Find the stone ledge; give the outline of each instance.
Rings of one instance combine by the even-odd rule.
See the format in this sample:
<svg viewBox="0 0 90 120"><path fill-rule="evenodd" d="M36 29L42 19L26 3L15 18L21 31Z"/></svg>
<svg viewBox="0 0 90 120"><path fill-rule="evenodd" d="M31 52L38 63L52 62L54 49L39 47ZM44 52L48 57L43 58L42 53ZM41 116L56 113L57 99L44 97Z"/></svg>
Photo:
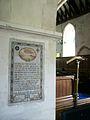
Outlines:
<svg viewBox="0 0 90 120"><path fill-rule="evenodd" d="M39 29L31 28L27 26L22 26L17 24L13 24L6 22L0 21L0 28L10 30L21 32L33 34L44 36L54 38L54 40L58 40L59 39L60 40L62 36L62 33L57 32L53 31L43 30L45 29Z"/></svg>

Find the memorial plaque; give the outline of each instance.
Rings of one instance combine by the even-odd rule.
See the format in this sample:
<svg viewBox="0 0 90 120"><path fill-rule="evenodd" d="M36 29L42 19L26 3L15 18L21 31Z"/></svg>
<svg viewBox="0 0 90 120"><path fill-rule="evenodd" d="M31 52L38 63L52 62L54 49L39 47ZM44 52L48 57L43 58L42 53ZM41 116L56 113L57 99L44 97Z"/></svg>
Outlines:
<svg viewBox="0 0 90 120"><path fill-rule="evenodd" d="M10 54L11 58L10 67L10 103L26 102L28 101L39 100L43 98L43 55L44 45L43 43L27 42L22 41L18 40L11 40L10 45Z"/></svg>

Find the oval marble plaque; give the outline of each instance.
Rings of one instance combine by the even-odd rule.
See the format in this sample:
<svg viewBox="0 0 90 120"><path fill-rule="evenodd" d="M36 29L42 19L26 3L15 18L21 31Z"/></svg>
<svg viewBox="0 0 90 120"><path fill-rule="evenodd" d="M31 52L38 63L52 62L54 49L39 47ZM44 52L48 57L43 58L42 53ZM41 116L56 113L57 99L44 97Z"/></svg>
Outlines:
<svg viewBox="0 0 90 120"><path fill-rule="evenodd" d="M25 61L29 62L35 59L37 55L35 50L31 48L22 48L19 52L19 54L20 58L24 60Z"/></svg>

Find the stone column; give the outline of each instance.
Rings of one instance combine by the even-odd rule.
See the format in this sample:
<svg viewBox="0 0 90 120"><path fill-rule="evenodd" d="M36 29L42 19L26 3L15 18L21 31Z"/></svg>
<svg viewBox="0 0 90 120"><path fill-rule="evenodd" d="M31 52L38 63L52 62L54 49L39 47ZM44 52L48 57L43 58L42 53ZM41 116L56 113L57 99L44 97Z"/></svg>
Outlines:
<svg viewBox="0 0 90 120"><path fill-rule="evenodd" d="M54 32L42 30L28 29L24 27L17 26L10 24L1 24L0 22L0 120L55 120L56 102L56 41L61 38L61 34ZM38 44L37 47L40 45L43 45L43 51L42 53L40 52L39 53L34 61L27 61L27 60L20 57L20 51L27 48L30 50L25 52L28 53L32 48L32 51L30 54L34 53L32 47L33 45L34 44ZM41 93L43 93L41 97L37 94L38 92L35 93L36 87L40 86L39 85L43 88L42 89ZM19 45L13 47L14 43L11 48L11 41L14 41L13 40ZM42 63L40 68L44 68L40 70L39 66L40 66L36 61L38 61L38 63ZM35 51L40 51L41 47L39 49L35 47ZM39 67L39 77L36 72ZM24 70L25 68L27 70L28 74L26 72L24 74ZM19 65L18 68L15 68L18 62ZM38 77L38 78L35 77L33 71ZM32 95L31 90L33 89L34 93ZM37 96L34 100L34 95ZM34 71L31 69L33 69L33 64L34 66ZM16 77L16 72L18 72L17 76ZM32 44L32 46L30 48L30 44ZM40 85L39 81L42 81ZM31 66L32 68L31 68L27 66ZM31 84L28 82L30 80ZM26 86L31 86L30 88ZM34 89L31 87L35 87L35 89ZM35 66L36 64L36 68L35 70ZM23 70L22 67L24 67L24 68ZM31 73L32 70L32 74ZM38 83L37 82L38 79Z"/></svg>

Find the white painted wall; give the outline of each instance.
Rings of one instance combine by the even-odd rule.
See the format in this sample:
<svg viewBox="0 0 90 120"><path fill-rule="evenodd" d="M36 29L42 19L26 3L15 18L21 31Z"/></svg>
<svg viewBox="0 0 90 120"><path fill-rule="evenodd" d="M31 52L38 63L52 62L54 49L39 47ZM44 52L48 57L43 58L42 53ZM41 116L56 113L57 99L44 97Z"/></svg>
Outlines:
<svg viewBox="0 0 90 120"><path fill-rule="evenodd" d="M76 55L88 55L89 54L90 56L90 13L87 14L82 16L74 19L73 20L69 20L69 21L57 26L57 30L58 32L62 32L63 34L63 31L66 25L69 23L73 24L75 27L76 35L75 35L76 49ZM60 53L61 51L59 49L58 45L57 47L58 47L57 49Z"/></svg>
<svg viewBox="0 0 90 120"><path fill-rule="evenodd" d="M56 87L56 48L56 40L60 38L61 35L59 34L47 31L23 30L22 28L21 30L13 27L13 28L6 26L3 30L0 26L0 120L55 120L55 111ZM9 65L10 61L9 56L9 40L10 38L14 38L26 41L28 41L43 42L45 45L45 56L44 65L45 69L44 74L44 100L31 102L21 103L17 104L13 104L9 105L8 103L8 99L9 89L8 91L9 85L9 78L8 80L9 72ZM13 29L15 30L12 30ZM21 31L18 31L19 30ZM22 31L24 32L21 32Z"/></svg>
<svg viewBox="0 0 90 120"><path fill-rule="evenodd" d="M7 22L13 23L26 26L30 27L35 28L45 29L55 31L56 29L56 20L57 6L58 0L0 0L0 20Z"/></svg>
<svg viewBox="0 0 90 120"><path fill-rule="evenodd" d="M56 22L57 4L58 0L0 0L0 21L5 22L5 29L2 29L2 26L0 26L0 120L55 120L56 94L56 45L56 40L60 39L61 38L61 34L59 34L59 35L55 33L56 29ZM23 103L11 105L8 104L8 99L9 89L8 91L9 86L9 82L8 77L9 71L8 66L9 68L9 39L12 38L12 37L18 39L26 41L44 42L45 44L45 59L44 64L45 68L44 75L44 96L45 96L43 101L37 101L25 103ZM12 24L16 27L13 27L13 31L11 25ZM20 28L19 31L17 30L18 26ZM34 30L29 29L34 27ZM26 27L24 28L20 27L22 26ZM46 30L50 30L51 31L46 31ZM25 30L22 29L27 29Z"/></svg>

